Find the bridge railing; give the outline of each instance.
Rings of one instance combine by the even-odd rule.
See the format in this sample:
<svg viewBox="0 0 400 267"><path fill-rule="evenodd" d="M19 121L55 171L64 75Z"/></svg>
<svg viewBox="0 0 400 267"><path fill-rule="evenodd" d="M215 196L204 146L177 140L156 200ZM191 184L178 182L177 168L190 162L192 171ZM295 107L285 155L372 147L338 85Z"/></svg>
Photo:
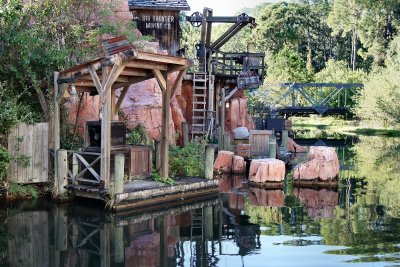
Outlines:
<svg viewBox="0 0 400 267"><path fill-rule="evenodd" d="M283 87L283 92L279 98L271 107L272 108L278 111L290 112L323 114L330 110L334 109L337 113L348 112L349 108L354 100L353 99L356 94L356 89L363 88L363 84L359 83L344 84L336 83L286 83L277 85L281 90Z"/></svg>

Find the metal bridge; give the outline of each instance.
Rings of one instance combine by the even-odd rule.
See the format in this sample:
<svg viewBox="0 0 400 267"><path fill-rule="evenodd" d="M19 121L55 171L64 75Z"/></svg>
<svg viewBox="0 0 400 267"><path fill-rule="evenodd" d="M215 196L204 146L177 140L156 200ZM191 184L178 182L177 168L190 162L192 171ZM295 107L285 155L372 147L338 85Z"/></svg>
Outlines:
<svg viewBox="0 0 400 267"><path fill-rule="evenodd" d="M350 83L346 84L336 83L286 83L282 84L279 84L280 89L283 89L283 93L277 102L271 106L270 105L271 110L286 117L294 115L307 115L311 114L328 115L341 115L349 113L349 108L358 89L363 88L364 85L360 83Z"/></svg>

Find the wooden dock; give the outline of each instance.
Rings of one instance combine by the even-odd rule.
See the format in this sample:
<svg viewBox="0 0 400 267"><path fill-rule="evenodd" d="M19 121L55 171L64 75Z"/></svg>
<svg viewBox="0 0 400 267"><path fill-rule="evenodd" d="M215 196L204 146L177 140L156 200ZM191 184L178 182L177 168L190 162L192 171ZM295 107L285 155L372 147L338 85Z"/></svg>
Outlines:
<svg viewBox="0 0 400 267"><path fill-rule="evenodd" d="M171 185L166 184L149 179L133 181L125 184L123 192L116 194L108 190L101 190L97 187L89 185L80 185L76 186L71 183L68 188L75 196L96 199L105 201L116 211L128 209L141 210L156 208L161 206L164 208L178 205L195 200L202 200L218 196L219 190L218 191L219 180L208 180L203 178L193 177L181 177L176 179L175 184Z"/></svg>

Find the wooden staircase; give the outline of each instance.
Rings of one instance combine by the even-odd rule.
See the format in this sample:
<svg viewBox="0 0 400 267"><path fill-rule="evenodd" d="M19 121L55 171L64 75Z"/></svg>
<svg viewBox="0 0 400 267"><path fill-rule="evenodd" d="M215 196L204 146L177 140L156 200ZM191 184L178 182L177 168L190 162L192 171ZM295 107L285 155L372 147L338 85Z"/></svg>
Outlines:
<svg viewBox="0 0 400 267"><path fill-rule="evenodd" d="M207 102L207 84L208 80L207 73L203 72L197 72L193 74L193 90L192 121L192 131L191 129L192 139L198 137L203 138L207 132L206 125L206 116L207 110L206 106Z"/></svg>

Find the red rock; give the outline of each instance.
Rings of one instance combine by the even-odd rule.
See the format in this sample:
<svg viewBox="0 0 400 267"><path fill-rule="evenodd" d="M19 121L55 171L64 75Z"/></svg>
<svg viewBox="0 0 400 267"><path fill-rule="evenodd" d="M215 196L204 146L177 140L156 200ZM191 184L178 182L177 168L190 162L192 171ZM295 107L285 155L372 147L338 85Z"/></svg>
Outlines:
<svg viewBox="0 0 400 267"><path fill-rule="evenodd" d="M225 130L231 133L233 138L233 133L235 128L241 127L245 127L249 130L255 129L254 123L247 111L247 101L246 97L240 89L229 101L229 106L226 110L226 115Z"/></svg>
<svg viewBox="0 0 400 267"><path fill-rule="evenodd" d="M306 146L301 146L296 143L293 139L289 138L288 137L287 149L289 152L300 153L308 151Z"/></svg>
<svg viewBox="0 0 400 267"><path fill-rule="evenodd" d="M246 171L246 163L243 157L234 155L236 156L233 156L233 160L232 171L234 173L245 173Z"/></svg>
<svg viewBox="0 0 400 267"><path fill-rule="evenodd" d="M282 161L277 159L273 159L267 158L269 159L260 159L251 161L249 177L250 181L261 183L266 182L270 182L283 181L285 176L285 163Z"/></svg>
<svg viewBox="0 0 400 267"><path fill-rule="evenodd" d="M297 165L294 170L293 179L298 180L296 179L305 180L310 180L317 179L319 176L320 167L320 163L318 159L313 159L313 160Z"/></svg>
<svg viewBox="0 0 400 267"><path fill-rule="evenodd" d="M319 178L320 180L325 181L338 177L340 167L338 157L335 149L331 147L311 146L309 153L308 162L299 165L295 167L293 178L302 180L310 180Z"/></svg>
<svg viewBox="0 0 400 267"><path fill-rule="evenodd" d="M222 151L219 151L213 167L215 171L216 171L224 173L231 173L232 169L233 159L234 153L229 151L225 151L221 150Z"/></svg>
<svg viewBox="0 0 400 267"><path fill-rule="evenodd" d="M216 179L220 180L219 181L219 190L220 192L224 192L226 193L231 191L231 183L229 177L226 175L218 175Z"/></svg>

